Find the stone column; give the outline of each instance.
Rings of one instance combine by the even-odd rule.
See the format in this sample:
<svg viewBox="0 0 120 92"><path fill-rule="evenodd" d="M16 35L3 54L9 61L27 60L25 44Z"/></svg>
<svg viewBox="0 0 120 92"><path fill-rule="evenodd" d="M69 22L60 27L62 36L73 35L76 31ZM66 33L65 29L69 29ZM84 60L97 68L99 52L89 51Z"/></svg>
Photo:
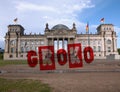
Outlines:
<svg viewBox="0 0 120 92"><path fill-rule="evenodd" d="M15 49L16 53L16 57L18 57L18 38L16 38L16 51Z"/></svg>
<svg viewBox="0 0 120 92"><path fill-rule="evenodd" d="M5 52L8 53L8 48L9 50L8 46L9 42L7 38L5 41Z"/></svg>
<svg viewBox="0 0 120 92"><path fill-rule="evenodd" d="M59 38L57 38L57 51L59 48Z"/></svg>
<svg viewBox="0 0 120 92"><path fill-rule="evenodd" d="M68 44L70 44L70 38L68 38Z"/></svg>
<svg viewBox="0 0 120 92"><path fill-rule="evenodd" d="M106 56L106 46L105 37L104 40L104 56Z"/></svg>
<svg viewBox="0 0 120 92"><path fill-rule="evenodd" d="M64 39L63 37L62 45L62 49L64 49Z"/></svg>
<svg viewBox="0 0 120 92"><path fill-rule="evenodd" d="M8 39L8 44L7 42L8 49L7 47L8 51L7 49L8 53L10 53L10 39Z"/></svg>
<svg viewBox="0 0 120 92"><path fill-rule="evenodd" d="M54 46L54 38L52 38L52 46Z"/></svg>
<svg viewBox="0 0 120 92"><path fill-rule="evenodd" d="M114 38L114 51L117 52L117 45L116 38Z"/></svg>
<svg viewBox="0 0 120 92"><path fill-rule="evenodd" d="M115 44L114 39L113 37L112 39L112 43L113 47L112 45L113 49L113 53L115 50L114 45L115 47L114 42Z"/></svg>
<svg viewBox="0 0 120 92"><path fill-rule="evenodd" d="M22 52L21 51L21 47L20 45L21 41L20 43L20 38L18 38L18 53Z"/></svg>

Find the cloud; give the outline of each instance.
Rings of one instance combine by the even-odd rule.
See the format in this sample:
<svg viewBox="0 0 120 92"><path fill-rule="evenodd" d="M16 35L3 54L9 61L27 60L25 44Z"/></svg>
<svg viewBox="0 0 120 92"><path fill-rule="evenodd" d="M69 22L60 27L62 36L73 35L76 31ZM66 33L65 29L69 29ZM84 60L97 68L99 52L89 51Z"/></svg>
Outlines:
<svg viewBox="0 0 120 92"><path fill-rule="evenodd" d="M114 29L117 34L120 34L120 27L115 26Z"/></svg>
<svg viewBox="0 0 120 92"><path fill-rule="evenodd" d="M45 25L45 22L48 22L49 23L51 27L57 24L62 24L60 23L67 25L69 26L67 27L71 27L72 23L75 22L77 26L78 25L80 26L85 25L85 24L81 22L77 19L82 11L84 11L84 9L87 9L95 7L94 3L93 5L91 1L92 0L58 0L60 1L56 0L50 0L52 1L47 0L44 0L39 2L34 1L36 2L31 2L19 1L15 2L15 7L17 11L21 18L21 16L23 16L27 18L31 19L32 22L36 21L36 24L40 23L39 25ZM31 17L34 16L35 16L35 18ZM38 17L39 19L39 20L37 19ZM44 30L42 28L40 29ZM41 22L38 21L40 20ZM42 27L44 26L40 26ZM25 15L26 14L28 15Z"/></svg>
<svg viewBox="0 0 120 92"><path fill-rule="evenodd" d="M18 1L14 3L17 5L15 7L17 10L21 12L24 11L24 12L30 11L31 10L31 11L45 11L46 12L46 11L49 11L49 12L57 12L60 13L60 12L64 12L65 13L66 12L66 13L70 13L75 11L82 11L83 9L85 9L85 8L92 8L92 7L95 7L95 5L92 4L91 2L91 0L77 0L78 1L70 0L70 1L66 1L66 0L60 0L59 2L58 0L51 0L51 2L49 0L41 1L41 4L39 3L39 4L36 4L36 3L31 3L31 2L23 2L23 1ZM49 2L49 4L46 3ZM60 11L61 9L62 11ZM58 12L59 10L60 12ZM65 1L66 1L66 2Z"/></svg>
<svg viewBox="0 0 120 92"><path fill-rule="evenodd" d="M50 12L54 12L56 10L52 7L43 5L39 5L27 2L16 2L16 6L15 6L18 11L20 12L33 11L43 11Z"/></svg>

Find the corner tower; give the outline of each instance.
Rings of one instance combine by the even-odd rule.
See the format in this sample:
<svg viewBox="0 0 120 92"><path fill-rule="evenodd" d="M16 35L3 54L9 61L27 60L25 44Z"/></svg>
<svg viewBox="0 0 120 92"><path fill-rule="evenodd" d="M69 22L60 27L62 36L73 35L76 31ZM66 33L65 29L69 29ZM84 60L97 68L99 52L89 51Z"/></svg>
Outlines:
<svg viewBox="0 0 120 92"><path fill-rule="evenodd" d="M102 38L103 42L102 40L103 43L104 49L104 53L105 57L107 55L113 54L117 54L117 39L116 32L114 30L114 25L110 24L101 24L101 25L97 27L97 31L99 35L101 35L103 39Z"/></svg>
<svg viewBox="0 0 120 92"><path fill-rule="evenodd" d="M17 58L18 56L18 52L20 43L20 39L23 34L24 36L24 28L20 25L8 25L8 31L5 36L5 48L4 59L11 58Z"/></svg>

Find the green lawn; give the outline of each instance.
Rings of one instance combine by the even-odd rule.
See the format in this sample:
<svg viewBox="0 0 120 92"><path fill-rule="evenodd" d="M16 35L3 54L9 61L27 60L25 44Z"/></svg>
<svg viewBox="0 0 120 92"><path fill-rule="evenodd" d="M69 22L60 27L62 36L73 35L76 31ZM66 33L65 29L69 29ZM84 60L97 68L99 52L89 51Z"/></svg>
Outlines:
<svg viewBox="0 0 120 92"><path fill-rule="evenodd" d="M0 59L0 66L11 65L23 64L27 64L27 61L25 60L7 60L9 61Z"/></svg>
<svg viewBox="0 0 120 92"><path fill-rule="evenodd" d="M41 83L39 80L34 80L20 79L14 80L16 79L6 79L0 78L0 92L51 92L52 88L49 87L49 85Z"/></svg>

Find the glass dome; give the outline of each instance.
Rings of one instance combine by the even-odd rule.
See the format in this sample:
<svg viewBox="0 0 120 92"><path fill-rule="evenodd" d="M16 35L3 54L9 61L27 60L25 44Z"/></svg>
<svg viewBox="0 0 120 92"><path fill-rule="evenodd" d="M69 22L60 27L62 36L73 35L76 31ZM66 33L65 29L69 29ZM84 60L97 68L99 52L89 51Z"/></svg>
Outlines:
<svg viewBox="0 0 120 92"><path fill-rule="evenodd" d="M66 26L62 24L57 24L59 25L55 25L51 30L68 30L70 29Z"/></svg>

